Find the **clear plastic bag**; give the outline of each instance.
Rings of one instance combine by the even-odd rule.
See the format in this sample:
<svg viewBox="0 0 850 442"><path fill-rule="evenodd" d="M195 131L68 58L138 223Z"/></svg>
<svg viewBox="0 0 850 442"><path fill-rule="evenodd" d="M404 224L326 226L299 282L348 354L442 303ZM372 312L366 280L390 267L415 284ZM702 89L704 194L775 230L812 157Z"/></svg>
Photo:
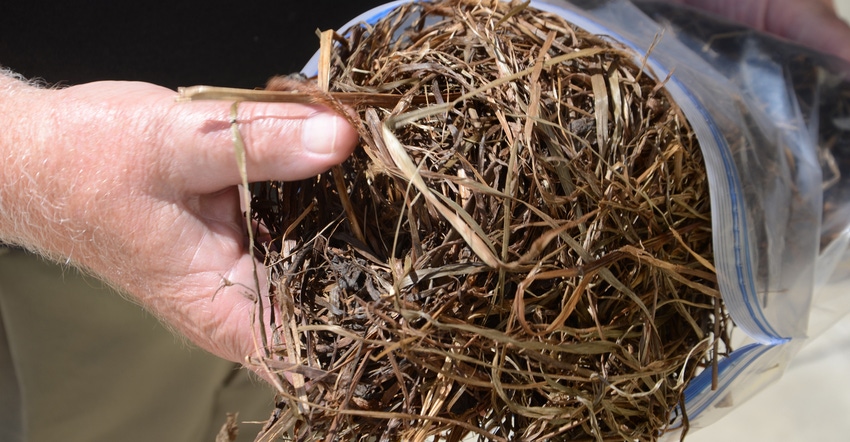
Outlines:
<svg viewBox="0 0 850 442"><path fill-rule="evenodd" d="M738 339L742 345L721 363L719 389L712 391L706 374L693 381L686 393L693 426L700 427L712 422L780 376L789 360L810 338L816 336L850 310L850 297L842 294L847 288L847 252L850 221L850 175L850 64L739 26L719 21L690 10L660 2L641 2L636 5L662 28L665 38L685 47L652 52L671 57L663 62L693 95L709 112L725 143L713 147L732 162L707 166L710 175L731 181L728 194L712 190L715 243L721 291L735 323L745 335ZM685 50L702 59L703 66L683 72L680 60ZM723 89L706 88L714 80ZM740 209L743 216L737 221L734 212ZM703 144L704 155L713 146Z"/></svg>
<svg viewBox="0 0 850 442"><path fill-rule="evenodd" d="M716 388L712 388L712 372L708 369L692 381L686 391L685 407L691 429L709 424L779 377L799 347L850 311L850 297L843 293L850 285L850 256L847 252L850 239L850 64L739 26L720 21L690 9L661 2L616 0L532 0L530 6L560 15L577 26L633 49L637 58L660 80L667 79L666 87L689 120L700 142L710 181L715 260L721 293L738 330L735 350L719 363ZM361 22L374 23L405 0L379 6L350 21L342 30ZM302 71L309 76L316 75L317 58L312 59Z"/></svg>

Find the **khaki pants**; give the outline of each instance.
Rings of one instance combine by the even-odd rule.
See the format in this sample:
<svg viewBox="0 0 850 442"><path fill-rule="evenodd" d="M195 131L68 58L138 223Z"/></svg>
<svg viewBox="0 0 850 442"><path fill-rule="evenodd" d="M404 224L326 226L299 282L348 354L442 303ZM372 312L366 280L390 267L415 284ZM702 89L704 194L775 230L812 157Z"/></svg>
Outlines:
<svg viewBox="0 0 850 442"><path fill-rule="evenodd" d="M273 392L262 382L250 377L246 370L194 348L177 338L139 307L125 300L102 284L71 269L64 269L19 250L0 248L0 428L0 440L36 442L113 441L213 441L228 412L239 412L239 421L264 421L272 410ZM240 423L240 440L253 440L260 428L259 424Z"/></svg>

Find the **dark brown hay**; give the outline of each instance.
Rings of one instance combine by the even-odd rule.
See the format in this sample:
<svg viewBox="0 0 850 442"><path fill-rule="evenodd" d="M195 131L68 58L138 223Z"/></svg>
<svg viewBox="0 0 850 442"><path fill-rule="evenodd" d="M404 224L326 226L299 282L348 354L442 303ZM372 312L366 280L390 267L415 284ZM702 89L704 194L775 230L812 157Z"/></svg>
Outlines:
<svg viewBox="0 0 850 442"><path fill-rule="evenodd" d="M717 289L713 265L708 184L698 144L688 124L659 81L641 70L639 58L602 37L587 34L555 16L516 3L445 1L402 6L376 25L355 28L327 61L331 92L357 94L362 144L351 159L335 171L304 182L253 184L252 211L271 239L258 244L270 271L274 310L264 363L279 379L282 400L259 440L460 440L471 435L483 440L656 440L672 423L689 379L717 359L728 321ZM297 89L298 82L277 79L275 89ZM311 95L320 102L329 96L314 90Z"/></svg>

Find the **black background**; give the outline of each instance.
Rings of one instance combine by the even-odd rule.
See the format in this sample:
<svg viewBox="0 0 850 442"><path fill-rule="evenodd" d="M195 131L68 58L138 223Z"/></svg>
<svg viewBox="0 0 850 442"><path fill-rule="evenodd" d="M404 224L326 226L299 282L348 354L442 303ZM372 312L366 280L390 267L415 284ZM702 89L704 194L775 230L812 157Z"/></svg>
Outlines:
<svg viewBox="0 0 850 442"><path fill-rule="evenodd" d="M232 1L212 0L204 2L104 0L51 2L8 0L0 8L0 64L29 78L40 78L51 84L75 84L104 79L148 81L172 88L201 84L250 88L262 86L270 76L297 72L318 48L317 29L336 29L366 10L386 2L382 0L326 0Z"/></svg>

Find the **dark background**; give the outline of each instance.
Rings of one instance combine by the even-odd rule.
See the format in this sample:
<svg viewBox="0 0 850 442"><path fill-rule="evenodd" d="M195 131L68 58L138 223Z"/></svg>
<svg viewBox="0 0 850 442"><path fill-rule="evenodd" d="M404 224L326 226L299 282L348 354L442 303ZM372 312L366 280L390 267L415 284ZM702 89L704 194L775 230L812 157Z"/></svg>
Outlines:
<svg viewBox="0 0 850 442"><path fill-rule="evenodd" d="M201 84L250 88L262 86L270 76L298 72L319 46L315 30L336 29L366 10L386 2L382 0L350 0L208 1L204 2L109 0L75 0L50 2L19 0L7 0L0 8L0 65L31 78L40 78L51 84L75 84L104 79L148 81L172 88Z"/></svg>

